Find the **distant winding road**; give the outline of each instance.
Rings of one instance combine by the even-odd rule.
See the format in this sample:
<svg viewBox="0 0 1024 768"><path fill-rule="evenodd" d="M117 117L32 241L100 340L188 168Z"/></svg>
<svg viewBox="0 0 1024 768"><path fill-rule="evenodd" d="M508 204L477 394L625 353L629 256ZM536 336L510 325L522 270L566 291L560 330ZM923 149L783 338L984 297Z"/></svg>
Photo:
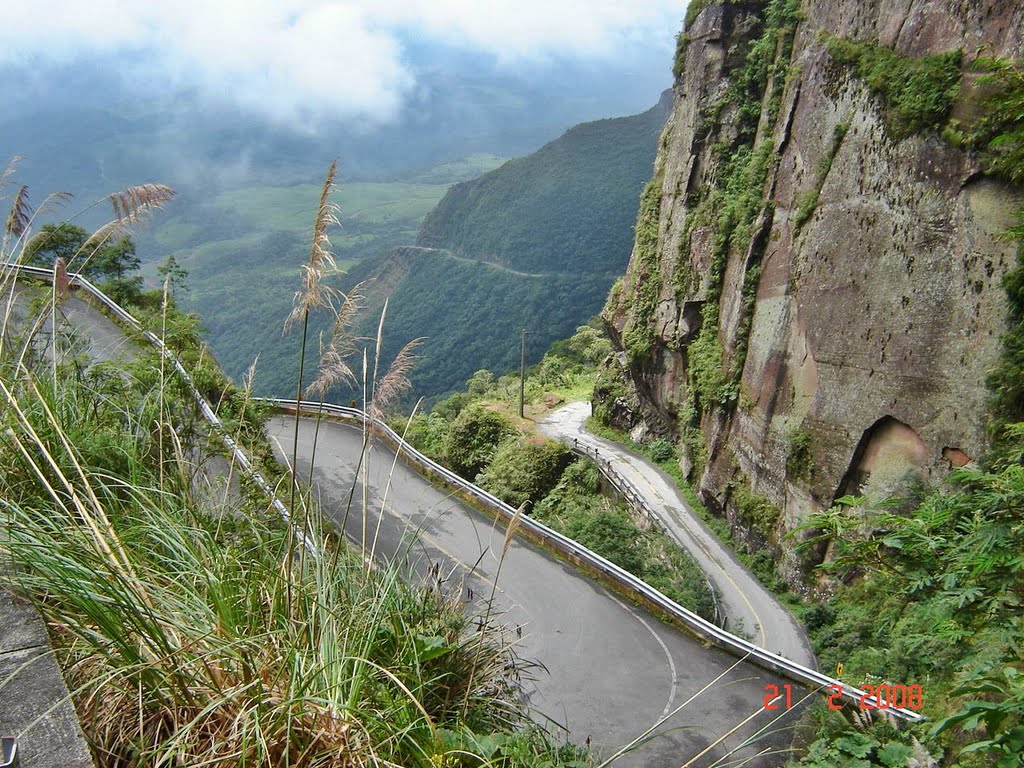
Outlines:
<svg viewBox="0 0 1024 768"><path fill-rule="evenodd" d="M505 531L488 517L428 482L422 475L400 461L389 481L395 454L384 444L372 442L368 454L369 505L365 519L361 507L362 486L356 482L353 507L346 513L346 502L352 489L361 448L361 432L350 426L327 420L321 422L312 481L326 516L345 529L350 540L376 547L377 555L397 559L404 568L429 581L436 572L446 593L460 596L472 613L483 616L486 597L495 589L496 618L524 658L537 660L545 665L525 687L532 706L565 728L577 744L590 739L600 755L608 756L669 714L652 742L616 761L614 765L670 768L743 764L749 768L773 768L787 761L777 750L785 748L796 713L763 710L764 685L782 682L764 671L714 649L627 603L573 568L528 543L514 537L498 573ZM290 456L295 423L292 416L271 417L266 429L280 461ZM309 477L315 421L303 417L299 423L298 469L301 477ZM782 730L750 746L728 753L761 728ZM722 680L679 712L672 712L723 672Z"/></svg>
<svg viewBox="0 0 1024 768"><path fill-rule="evenodd" d="M651 462L613 442L597 437L585 429L584 424L591 411L590 402L574 402L549 413L539 424L541 431L548 436L567 442L575 441L596 450L644 496L668 533L677 543L691 554L718 590L728 622L726 627L734 632L740 628L751 635L754 643L813 669L816 665L803 630L790 613L779 602L719 540L707 527L677 490L672 480Z"/></svg>

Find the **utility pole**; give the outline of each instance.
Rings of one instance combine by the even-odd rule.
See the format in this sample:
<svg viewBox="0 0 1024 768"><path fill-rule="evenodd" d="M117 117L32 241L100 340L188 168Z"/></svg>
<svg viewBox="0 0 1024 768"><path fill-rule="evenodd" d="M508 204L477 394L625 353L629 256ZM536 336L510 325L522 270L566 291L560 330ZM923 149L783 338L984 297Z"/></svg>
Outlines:
<svg viewBox="0 0 1024 768"><path fill-rule="evenodd" d="M524 419L525 374L525 343L526 335L530 332L523 328L521 339L521 354L520 379L519 416Z"/></svg>

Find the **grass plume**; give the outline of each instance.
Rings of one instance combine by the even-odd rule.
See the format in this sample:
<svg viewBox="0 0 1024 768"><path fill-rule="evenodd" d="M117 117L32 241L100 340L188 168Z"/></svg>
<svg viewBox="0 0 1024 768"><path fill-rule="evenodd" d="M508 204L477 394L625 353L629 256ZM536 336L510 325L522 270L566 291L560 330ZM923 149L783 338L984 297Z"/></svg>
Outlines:
<svg viewBox="0 0 1024 768"><path fill-rule="evenodd" d="M17 238L21 237L27 228L31 217L31 208L28 197L28 185L20 185L15 195L5 224L5 234Z"/></svg>
<svg viewBox="0 0 1024 768"><path fill-rule="evenodd" d="M328 233L330 227L339 225L339 206L328 199L335 188L334 180L337 172L337 158L330 165L322 187L314 223L311 245L307 262L302 267L303 287L296 293L292 311L287 318L285 325L286 331L299 320L307 321L310 310L329 306L333 292L323 285L323 278L337 267L330 249L331 245Z"/></svg>
<svg viewBox="0 0 1024 768"><path fill-rule="evenodd" d="M399 401L411 388L411 383L408 376L415 366L418 359L415 353L417 349L426 340L422 337L408 341L393 360L384 376L380 378L374 389L374 394L370 409L371 415L376 418L383 418L388 408Z"/></svg>
<svg viewBox="0 0 1024 768"><path fill-rule="evenodd" d="M128 187L109 195L97 202L107 201L111 204L114 218L96 230L86 241L82 248L83 253L91 249L89 256L106 243L128 232L134 227L146 221L152 215L163 208L176 194L174 189L164 184L149 183Z"/></svg>
<svg viewBox="0 0 1024 768"><path fill-rule="evenodd" d="M314 395L322 399L333 388L341 384L355 384L355 374L347 362L348 358L357 351L356 343L357 339L351 332L352 322L366 300L362 292L366 281L360 283L347 293L338 309L327 346L321 346L317 375L306 391L307 395Z"/></svg>

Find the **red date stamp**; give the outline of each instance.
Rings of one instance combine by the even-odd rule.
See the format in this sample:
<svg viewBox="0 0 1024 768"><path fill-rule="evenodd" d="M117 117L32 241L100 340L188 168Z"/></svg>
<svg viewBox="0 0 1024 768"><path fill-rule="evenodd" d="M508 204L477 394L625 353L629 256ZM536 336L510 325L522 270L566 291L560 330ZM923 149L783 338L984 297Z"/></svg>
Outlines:
<svg viewBox="0 0 1024 768"><path fill-rule="evenodd" d="M915 711L920 710L923 705L923 689L921 685L881 684L876 686L866 685L861 689L857 704L861 710L884 710L893 708L908 709ZM842 684L831 684L829 688L828 705L830 709L837 710L843 708L840 700L844 693Z"/></svg>
<svg viewBox="0 0 1024 768"><path fill-rule="evenodd" d="M785 704L784 709L789 710L792 705L792 687L789 683L782 686L783 692L780 692L780 687L776 685L770 684L764 686L766 693L764 697L764 710L775 710L779 709L779 700L785 697Z"/></svg>
<svg viewBox="0 0 1024 768"><path fill-rule="evenodd" d="M919 685L893 685L885 684L864 686L861 690L850 688L845 693L843 684L833 684L828 687L828 708L834 710L843 709L842 698L856 699L858 707L862 710L883 710L896 708L917 711L923 707L923 688ZM791 709L793 703L792 694L792 686L788 684L779 685L769 684L764 686L765 694L763 704L765 710Z"/></svg>

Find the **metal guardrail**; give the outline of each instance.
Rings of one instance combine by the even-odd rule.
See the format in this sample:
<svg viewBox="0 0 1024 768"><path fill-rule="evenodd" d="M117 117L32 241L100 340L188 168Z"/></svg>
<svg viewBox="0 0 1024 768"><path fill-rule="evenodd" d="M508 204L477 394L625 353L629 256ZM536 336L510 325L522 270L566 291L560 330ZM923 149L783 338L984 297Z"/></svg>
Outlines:
<svg viewBox="0 0 1024 768"><path fill-rule="evenodd" d="M860 706L865 702L872 708L911 722L923 721L924 717L912 710L894 707L879 707L880 701L874 696L756 645L719 627L676 603L651 586L571 539L524 514L520 519L519 530L534 540L616 584L635 598L671 619L702 640L795 682L826 692L840 688L840 696ZM509 524L517 511L509 505L429 458L407 443L387 423L369 417L360 409L315 402L268 398L256 398L281 410L290 412L323 413L342 419L372 425L375 433L383 437L415 466L475 500Z"/></svg>
<svg viewBox="0 0 1024 768"><path fill-rule="evenodd" d="M536 541L615 583L635 598L667 616L699 638L795 682L825 691L838 685L841 697L859 705L864 702L879 710L908 721L922 721L923 717L912 710L892 707L880 708L877 698L758 646L721 628L677 604L649 585L597 554L524 514L520 519L520 529ZM268 498L274 508L287 523L291 520L289 511L235 440L228 435L210 403L202 396L190 375L178 359L155 334L144 330L138 320L108 297L87 279L77 274L70 274L70 283L83 289L130 329L141 333L161 354L181 377L201 412L235 460ZM418 451L406 442L384 422L370 418L360 409L311 402L260 398L283 410L323 412L342 418L370 424L414 465L474 499L510 524L517 511L496 497L462 478ZM0 278L5 274L27 275L48 282L53 281L53 272L47 269L3 262L0 266ZM295 532L309 553L315 554L315 547L302 532Z"/></svg>
<svg viewBox="0 0 1024 768"><path fill-rule="evenodd" d="M226 449L246 474L268 498L273 508L286 523L290 523L291 517L289 510L276 496L270 485L238 444L226 431L212 406L197 388L191 376L180 361L158 336L144 329L137 319L108 297L86 278L75 272L69 275L69 285L82 289L132 331L141 333L148 342L155 347L181 378L204 418L210 425ZM0 277L6 274L23 275L53 283L53 270L20 264L0 263ZM316 554L315 544L301 531L296 531L296 537L309 554Z"/></svg>
<svg viewBox="0 0 1024 768"><path fill-rule="evenodd" d="M632 482L616 470L608 459L600 455L599 450L579 442L577 438L573 438L573 444L569 446L572 451L593 461L601 474L633 509L647 520L650 525L667 534L666 530L660 519L651 506ZM719 603L717 591L705 572L704 577L713 604L714 616L713 623L720 627L725 627L725 619Z"/></svg>
<svg viewBox="0 0 1024 768"><path fill-rule="evenodd" d="M0 768L17 768L19 763L17 752L17 741L13 738L5 737L0 740Z"/></svg>

